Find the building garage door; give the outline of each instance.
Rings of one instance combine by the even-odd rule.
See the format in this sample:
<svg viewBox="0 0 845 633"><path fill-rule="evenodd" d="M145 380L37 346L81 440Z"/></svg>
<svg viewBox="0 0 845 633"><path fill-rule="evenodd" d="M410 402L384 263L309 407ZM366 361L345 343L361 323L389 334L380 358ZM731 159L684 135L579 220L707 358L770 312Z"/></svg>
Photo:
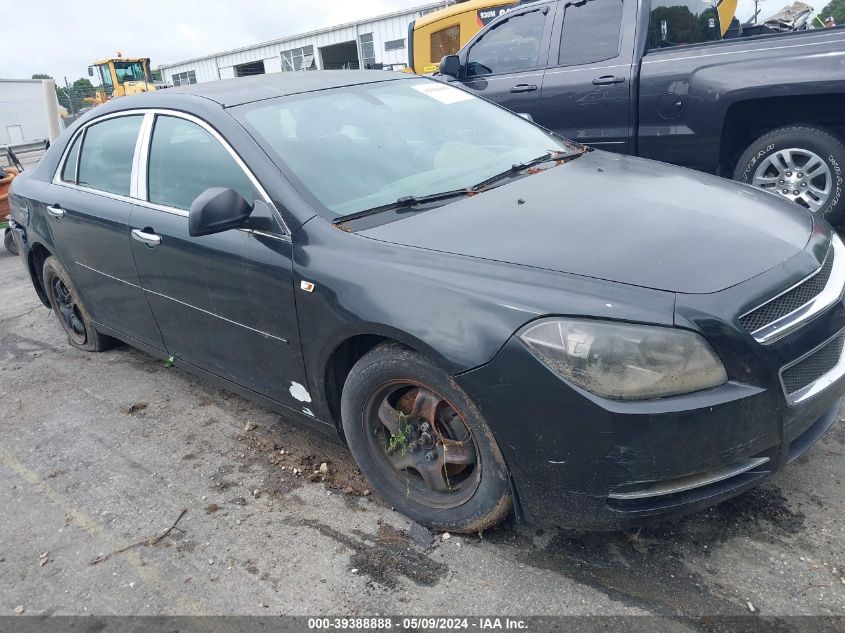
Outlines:
<svg viewBox="0 0 845 633"><path fill-rule="evenodd" d="M251 75L265 74L264 60L234 66L236 77L253 76Z"/></svg>
<svg viewBox="0 0 845 633"><path fill-rule="evenodd" d="M359 69L360 65L358 55L358 48L355 40L319 48L322 61L322 69L327 70L354 69Z"/></svg>

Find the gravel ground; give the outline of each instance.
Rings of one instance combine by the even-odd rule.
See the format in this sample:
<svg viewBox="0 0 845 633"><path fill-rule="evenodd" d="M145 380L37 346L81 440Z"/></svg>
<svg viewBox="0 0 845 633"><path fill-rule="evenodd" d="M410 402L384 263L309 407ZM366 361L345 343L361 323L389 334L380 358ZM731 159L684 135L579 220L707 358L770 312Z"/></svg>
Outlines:
<svg viewBox="0 0 845 633"><path fill-rule="evenodd" d="M425 551L409 538L410 522L370 492L343 445L125 346L97 355L71 349L52 314L39 303L18 258L0 254L0 587L0 615L23 614L456 614L686 614L828 615L845 613L845 505L843 495L845 428L840 421L804 458L760 488L706 512L656 527L623 533L592 534L536 525L510 525L476 536L439 539ZM92 564L98 558L137 542L136 546ZM159 538L185 510L168 535Z"/></svg>

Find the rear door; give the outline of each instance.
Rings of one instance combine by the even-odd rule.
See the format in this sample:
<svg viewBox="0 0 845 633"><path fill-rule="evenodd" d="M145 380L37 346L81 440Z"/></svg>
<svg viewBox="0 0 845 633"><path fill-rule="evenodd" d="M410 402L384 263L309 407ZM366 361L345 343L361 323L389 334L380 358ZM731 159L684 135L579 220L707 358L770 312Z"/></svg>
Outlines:
<svg viewBox="0 0 845 633"><path fill-rule="evenodd" d="M163 350L163 342L142 289L131 251L128 222L134 202L133 164L144 114L135 112L108 116L81 129L71 142L48 190L46 213L57 253L81 295L93 321L159 350Z"/></svg>
<svg viewBox="0 0 845 633"><path fill-rule="evenodd" d="M293 288L292 243L263 190L219 134L199 119L173 112L150 114L151 138L139 178L146 186L146 201L139 202L131 214L132 248L142 283L162 333L168 352L177 358L283 404L302 410L304 404L294 383L306 384L299 340ZM232 188L255 207L246 227L199 237L189 236L188 211L193 200L209 187Z"/></svg>
<svg viewBox="0 0 845 633"><path fill-rule="evenodd" d="M546 4L531 8L513 11L504 18L494 23L470 44L464 56L462 82L466 88L519 114L530 115L535 121L539 114L540 89L548 56L549 38L553 24L554 4Z"/></svg>
<svg viewBox="0 0 845 633"><path fill-rule="evenodd" d="M637 9L636 0L589 0L585 2L561 2L558 9L547 69L545 74L541 93L539 123L560 135L602 149L623 153L631 152L631 107L632 59L634 27L623 29L623 24L635 25Z"/></svg>

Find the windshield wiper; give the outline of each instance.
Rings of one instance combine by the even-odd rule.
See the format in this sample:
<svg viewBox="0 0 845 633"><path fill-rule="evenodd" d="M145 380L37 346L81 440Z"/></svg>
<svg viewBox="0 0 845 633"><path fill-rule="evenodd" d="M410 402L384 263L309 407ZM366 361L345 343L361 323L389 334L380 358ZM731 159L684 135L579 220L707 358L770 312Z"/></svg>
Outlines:
<svg viewBox="0 0 845 633"><path fill-rule="evenodd" d="M566 160L570 159L576 156L580 156L582 152L574 153L563 151L554 150L550 151L543 155L530 160L512 165L509 169L488 178L472 186L470 190L479 192L495 182L509 177L515 174L532 167L549 161Z"/></svg>
<svg viewBox="0 0 845 633"><path fill-rule="evenodd" d="M337 217L333 220L333 224L341 224L380 213L448 199L463 196L474 195L476 192L471 189L457 189L453 190L418 196L407 196L401 197L394 202L374 207L350 214Z"/></svg>

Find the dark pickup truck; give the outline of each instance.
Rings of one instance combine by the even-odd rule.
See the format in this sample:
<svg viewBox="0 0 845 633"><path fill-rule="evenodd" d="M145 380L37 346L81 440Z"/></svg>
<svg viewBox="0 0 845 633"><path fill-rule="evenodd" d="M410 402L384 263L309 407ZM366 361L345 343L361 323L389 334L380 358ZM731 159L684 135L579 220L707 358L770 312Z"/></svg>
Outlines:
<svg viewBox="0 0 845 633"><path fill-rule="evenodd" d="M766 33L766 28L742 28L735 18L726 28L721 28L717 6L700 0L555 0L525 3L492 22L454 56L443 57L440 69L444 80L461 83L467 89L522 114L561 135L601 149L660 160L740 180L781 194L838 225L845 221L844 173L845 161L845 28ZM658 179L654 181L655 192L662 188Z"/></svg>

